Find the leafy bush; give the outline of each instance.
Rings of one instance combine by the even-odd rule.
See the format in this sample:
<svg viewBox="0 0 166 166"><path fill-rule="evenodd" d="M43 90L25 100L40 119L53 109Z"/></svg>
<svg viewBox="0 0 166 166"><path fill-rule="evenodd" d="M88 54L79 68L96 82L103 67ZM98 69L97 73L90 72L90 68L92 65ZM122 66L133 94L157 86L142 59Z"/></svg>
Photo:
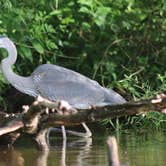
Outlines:
<svg viewBox="0 0 166 166"><path fill-rule="evenodd" d="M52 63L67 67L84 74L100 82L103 86L112 87L129 99L135 99L152 96L156 92L165 90L166 76L165 53L166 55L166 2L163 0L144 1L124 0L105 0L101 1L97 0L50 0L52 1L41 0L37 1L33 0L29 1L22 0L2 0L0 3L0 34L5 34L11 38L16 44L18 51L18 60L14 68L14 70L22 75L29 75L33 70L37 66L44 63ZM0 88L1 92L5 92L5 87L8 88L5 84L2 74L0 76Z"/></svg>

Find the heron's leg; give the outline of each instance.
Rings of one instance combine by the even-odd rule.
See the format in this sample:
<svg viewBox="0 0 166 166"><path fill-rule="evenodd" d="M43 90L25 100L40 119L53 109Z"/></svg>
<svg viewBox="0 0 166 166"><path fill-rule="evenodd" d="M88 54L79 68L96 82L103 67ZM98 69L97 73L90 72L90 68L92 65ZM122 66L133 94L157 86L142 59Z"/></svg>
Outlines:
<svg viewBox="0 0 166 166"><path fill-rule="evenodd" d="M50 128L50 131L49 132L53 131L56 132L62 132L63 139L67 139L66 133L77 136L81 137L88 138L92 136L92 133L86 124L84 122L82 123L81 123L83 127L85 130L85 132L80 132L68 130L65 130L65 126L61 126L61 129L57 128ZM47 140L49 139L49 135L48 133Z"/></svg>
<svg viewBox="0 0 166 166"><path fill-rule="evenodd" d="M65 126L61 126L61 130L60 128L55 128L51 127L53 128L48 128L47 131L46 136L46 140L48 144L49 145L50 145L49 140L49 136L51 132L62 132L63 141L64 140L68 139L67 138L66 133Z"/></svg>
<svg viewBox="0 0 166 166"><path fill-rule="evenodd" d="M48 128L46 134L46 141L49 148L51 147L50 142L50 134L52 131L61 132L63 130L59 128L55 128L51 127L52 128Z"/></svg>
<svg viewBox="0 0 166 166"><path fill-rule="evenodd" d="M74 113L76 111L78 111L73 108L72 107L67 101L61 100L59 103L59 108L57 109L61 110L57 112L62 113L63 111L63 114ZM69 134L78 136L83 137L91 137L92 135L91 131L90 130L87 125L83 122L84 123L81 123L84 129L85 129L85 133L79 132L68 130L66 130L66 133L70 133Z"/></svg>
<svg viewBox="0 0 166 166"><path fill-rule="evenodd" d="M66 166L66 146L67 140L65 139L63 139L62 149L61 162L60 161L61 165L62 166ZM62 128L63 128L63 127L62 126Z"/></svg>
<svg viewBox="0 0 166 166"><path fill-rule="evenodd" d="M81 123L84 129L85 129L85 133L81 132L72 131L70 130L66 130L66 133L70 133L69 134L81 137L87 138L92 136L92 133L86 124L84 122L82 123Z"/></svg>
<svg viewBox="0 0 166 166"><path fill-rule="evenodd" d="M85 133L81 132L72 131L70 130L65 130L65 126L61 125L63 126L61 126L63 139L65 139L66 141L67 136L66 138L66 133L77 136L87 138L92 136L92 134L90 130L87 125L83 122L84 123L81 123L84 129L85 129ZM66 101L61 100L59 103L59 105L57 111L59 114L63 114L74 113L76 110ZM47 139L49 139L49 133L52 131L56 131L56 132L60 130L56 128L50 128L47 134Z"/></svg>
<svg viewBox="0 0 166 166"><path fill-rule="evenodd" d="M67 139L65 127L64 125L61 126L62 131L62 135L64 141L65 140Z"/></svg>

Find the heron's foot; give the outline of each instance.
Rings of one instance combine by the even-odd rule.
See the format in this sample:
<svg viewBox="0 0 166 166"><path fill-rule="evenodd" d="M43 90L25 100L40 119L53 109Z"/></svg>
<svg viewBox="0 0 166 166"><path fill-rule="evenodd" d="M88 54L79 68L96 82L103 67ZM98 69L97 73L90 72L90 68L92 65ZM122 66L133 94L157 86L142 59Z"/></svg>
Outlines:
<svg viewBox="0 0 166 166"><path fill-rule="evenodd" d="M36 101L35 99L34 105L38 105L39 103L44 101L45 99L39 95L38 97L37 95Z"/></svg>
<svg viewBox="0 0 166 166"><path fill-rule="evenodd" d="M91 105L90 107L89 105L89 109L96 109L96 106L95 105Z"/></svg>
<svg viewBox="0 0 166 166"><path fill-rule="evenodd" d="M61 100L60 102L59 100L57 111L59 114L67 115L72 114L77 112L77 110L72 107L67 101Z"/></svg>
<svg viewBox="0 0 166 166"><path fill-rule="evenodd" d="M30 107L27 105L23 105L22 108L24 113L27 113Z"/></svg>

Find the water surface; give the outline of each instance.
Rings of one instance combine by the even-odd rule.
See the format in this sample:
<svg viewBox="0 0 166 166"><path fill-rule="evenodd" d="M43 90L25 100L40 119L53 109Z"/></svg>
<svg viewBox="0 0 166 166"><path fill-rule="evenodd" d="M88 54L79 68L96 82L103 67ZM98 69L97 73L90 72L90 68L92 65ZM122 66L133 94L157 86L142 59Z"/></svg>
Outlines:
<svg viewBox="0 0 166 166"><path fill-rule="evenodd" d="M0 166L25 166L23 165L32 166L86 166L106 166L108 165L106 140L110 134L114 134L117 140L119 151L119 157L122 165L135 166L166 166L166 131L160 131L150 130L152 131L145 130L141 131L127 130L120 132L113 133L109 131L102 132L101 130L95 133L92 139L91 138L85 139L72 138L68 138L67 142L63 142L60 138L52 139L51 143L55 146L48 152L42 152L38 151L32 140L27 138L20 141L14 148L4 149L0 149Z"/></svg>

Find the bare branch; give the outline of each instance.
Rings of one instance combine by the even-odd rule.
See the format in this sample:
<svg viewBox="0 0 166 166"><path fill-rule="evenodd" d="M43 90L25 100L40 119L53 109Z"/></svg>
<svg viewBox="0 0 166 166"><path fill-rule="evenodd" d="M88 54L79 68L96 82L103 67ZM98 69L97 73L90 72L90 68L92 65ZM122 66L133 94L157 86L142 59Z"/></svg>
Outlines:
<svg viewBox="0 0 166 166"><path fill-rule="evenodd" d="M156 98L149 100L145 100L129 102L123 104L115 105L110 105L102 107L93 107L90 109L84 109L86 110L81 109L77 110L77 113L67 115L63 115L55 114L45 115L44 118L41 118L42 124L45 124L45 127L55 126L62 125L75 125L79 124L83 122L92 122L100 120L107 118L111 118L134 115L152 111L157 112L165 113L166 103L166 97L164 96L163 96L159 99L160 98Z"/></svg>
<svg viewBox="0 0 166 166"><path fill-rule="evenodd" d="M0 136L5 134L13 132L19 129L24 127L24 123L20 120L13 120L13 121L9 123L5 126L0 128Z"/></svg>
<svg viewBox="0 0 166 166"><path fill-rule="evenodd" d="M124 116L128 116L147 112L154 111L160 112L166 114L166 97L163 93L155 98L147 100L136 101L128 102L123 104L115 105L109 105L101 107L96 107L92 106L91 108L87 109L76 109L69 107L68 113L61 112L57 111L51 112L52 109L56 110L60 110L59 102L54 102L44 99L40 97L28 107L23 107L26 108L22 113L14 114L7 114L0 111L0 136L5 135L5 134L9 135L15 131L18 133L21 131L31 134L37 134L46 129L51 127L62 126L62 125L66 126L77 125L86 122L92 122L101 120L107 118L112 118ZM46 109L48 110L46 114Z"/></svg>

